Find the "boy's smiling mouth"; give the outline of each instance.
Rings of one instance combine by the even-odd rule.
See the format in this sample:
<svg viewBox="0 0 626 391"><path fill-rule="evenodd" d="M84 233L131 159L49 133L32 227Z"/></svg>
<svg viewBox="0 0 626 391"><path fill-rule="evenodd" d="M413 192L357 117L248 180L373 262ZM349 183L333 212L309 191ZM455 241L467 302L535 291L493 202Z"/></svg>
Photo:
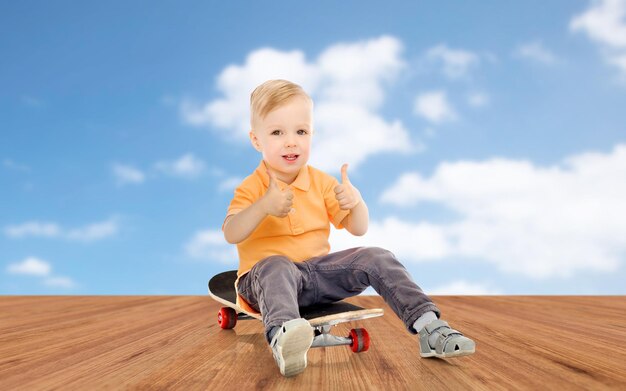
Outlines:
<svg viewBox="0 0 626 391"><path fill-rule="evenodd" d="M292 162L296 161L296 159L300 156L296 154L288 154L286 155L282 155L283 159L287 160L288 162Z"/></svg>

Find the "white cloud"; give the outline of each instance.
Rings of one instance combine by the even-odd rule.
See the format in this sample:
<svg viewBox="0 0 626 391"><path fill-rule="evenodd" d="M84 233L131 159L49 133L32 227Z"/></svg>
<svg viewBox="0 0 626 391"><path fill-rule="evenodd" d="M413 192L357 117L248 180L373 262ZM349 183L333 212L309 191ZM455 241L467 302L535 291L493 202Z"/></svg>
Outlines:
<svg viewBox="0 0 626 391"><path fill-rule="evenodd" d="M454 120L456 116L455 112L451 105L448 101L447 96L445 91L431 91L429 92L421 93L416 97L414 107L414 112L420 116L424 117L428 121L436 124L448 121Z"/></svg>
<svg viewBox="0 0 626 391"><path fill-rule="evenodd" d="M380 117L361 106L350 104L323 102L317 105L316 120L317 125L316 134L313 139L314 146L312 150L310 163L314 166L328 172L339 172L342 163L349 163L351 168L355 169L370 155L382 152L394 152L404 153L417 152L421 150L419 143L412 143L408 133L400 121L389 123Z"/></svg>
<svg viewBox="0 0 626 391"><path fill-rule="evenodd" d="M18 225L5 227L4 231L6 236L13 238L19 238L27 236L58 237L61 233L60 227L55 223L39 222L35 221L31 221Z"/></svg>
<svg viewBox="0 0 626 391"><path fill-rule="evenodd" d="M626 1L622 0L597 0L592 2L592 6L583 13L574 17L570 22L570 29L573 31L582 31L588 34L594 40L602 44L605 44L615 48L622 48L626 47L626 24L624 20L626 13Z"/></svg>
<svg viewBox="0 0 626 391"><path fill-rule="evenodd" d="M92 241L102 239L116 234L119 229L118 219L115 216L105 221L91 224L83 227L72 229L65 229L59 226L57 223L49 222L30 221L18 225L8 226L4 228L5 236L12 238L37 237L62 238L69 240Z"/></svg>
<svg viewBox="0 0 626 391"><path fill-rule="evenodd" d="M113 169L113 173L117 181L118 185L131 184L139 184L145 182L145 177L144 173L140 170L129 165L126 165L115 163L112 168Z"/></svg>
<svg viewBox="0 0 626 391"><path fill-rule="evenodd" d="M195 178L201 175L205 169L205 163L200 159L196 157L191 153L187 153L174 161L161 161L156 163L155 166L158 170L169 175L186 178Z"/></svg>
<svg viewBox="0 0 626 391"><path fill-rule="evenodd" d="M110 220L92 224L81 228L69 230L66 232L65 237L70 240L86 241L86 242L98 240L115 235L119 229L118 223L116 218L108 219Z"/></svg>
<svg viewBox="0 0 626 391"><path fill-rule="evenodd" d="M218 185L218 191L221 192L230 192L234 191L237 186L243 181L243 178L239 177L230 177L221 181Z"/></svg>
<svg viewBox="0 0 626 391"><path fill-rule="evenodd" d="M478 66L480 62L480 57L476 54L470 51L459 49L451 49L444 44L440 44L427 51L426 56L427 59L438 64L441 64L444 75L451 79L457 79L467 77L471 68Z"/></svg>
<svg viewBox="0 0 626 391"><path fill-rule="evenodd" d="M195 233L191 239L184 246L186 254L190 257L196 259L214 262L218 262L222 264L232 265L236 265L239 258L236 250L236 246L227 243L221 230L203 230Z"/></svg>
<svg viewBox="0 0 626 391"><path fill-rule="evenodd" d="M547 65L551 65L557 63L557 57L539 41L535 42L532 42L520 45L514 52L513 55L516 57L526 59L543 64Z"/></svg>
<svg viewBox="0 0 626 391"><path fill-rule="evenodd" d="M420 148L419 143L410 141L409 133L400 120L386 120L377 112L385 99L385 87L393 82L405 65L402 55L402 43L394 37L384 36L375 39L356 42L335 44L323 50L316 60L308 61L303 52L298 50L284 52L269 48L258 49L248 55L243 65L231 65L224 69L218 77L217 86L223 97L199 106L185 101L181 106L181 114L188 124L208 126L232 130L228 137L243 143L248 143L249 121L249 97L252 90L266 80L276 78L288 79L301 85L314 99L315 132L311 164L328 171L338 172L342 163L348 160L353 169L369 155L384 152L417 152ZM345 155L345 150L350 150L350 156Z"/></svg>
<svg viewBox="0 0 626 391"><path fill-rule="evenodd" d="M320 55L317 62L320 78L320 87L319 95L323 102L336 102L344 104L353 104L365 109L377 109L384 100L384 83L393 81L400 70L405 67L404 61L400 57L403 49L400 41L393 37L384 36L377 39L352 43L339 43L328 48Z"/></svg>
<svg viewBox="0 0 626 391"><path fill-rule="evenodd" d="M404 221L396 217L389 217L381 221L370 221L368 232L364 235L359 237L351 235L344 230L331 230L330 240L332 252L360 246L373 246L380 247L390 250L400 259L405 259L415 262L424 262L436 260L451 253L453 249L447 238L445 228L427 222L415 223Z"/></svg>
<svg viewBox="0 0 626 391"><path fill-rule="evenodd" d="M76 286L75 282L70 278L65 276L59 276L51 275L52 267L50 263L44 260L31 256L17 263L9 264L6 270L8 274L17 274L37 277L41 277L43 284L52 287L64 288L69 289Z"/></svg>
<svg viewBox="0 0 626 391"><path fill-rule="evenodd" d="M626 75L626 51L623 53L610 56L607 60L609 64L613 65L617 67Z"/></svg>
<svg viewBox="0 0 626 391"><path fill-rule="evenodd" d="M467 97L467 101L470 106L478 108L487 106L489 104L490 100L490 99L489 95L483 92L472 92L474 93L470 93Z"/></svg>
<svg viewBox="0 0 626 391"><path fill-rule="evenodd" d="M600 0L593 1L591 6L581 14L574 17L570 22L570 30L576 32L584 32L593 40L600 44L603 49L605 60L610 64L616 66L626 77L626 60L623 59L626 55L626 0Z"/></svg>
<svg viewBox="0 0 626 391"><path fill-rule="evenodd" d="M113 164L113 173L117 181L117 185L134 184L139 184L143 183L149 178L153 179L157 178L163 174L168 176L189 179L195 179L208 171L211 175L219 176L223 174L222 170L215 168L208 169L204 161L196 156L192 153L187 153L174 160L159 160L153 164L153 169L148 175L138 168L132 166L117 163Z"/></svg>
<svg viewBox="0 0 626 391"><path fill-rule="evenodd" d="M38 276L46 276L50 274L51 268L50 264L45 261L35 257L29 257L18 263L9 264L7 268L7 272L11 274L20 274Z"/></svg>
<svg viewBox="0 0 626 391"><path fill-rule="evenodd" d="M401 206L409 206L417 204L418 200L426 198L431 199L435 199L439 196L440 192L432 186L426 188L427 181L418 174L416 173L405 173L399 177L393 186L382 194L381 199L382 203L389 203ZM419 189L419 195L413 194L416 189Z"/></svg>
<svg viewBox="0 0 626 391"><path fill-rule="evenodd" d="M559 166L539 167L529 162L497 159L480 162L441 163L429 179L415 173L405 174L381 196L381 201L407 207L424 201L437 202L457 213L461 217L453 223L428 225L434 245L430 244L440 256L462 256L491 262L504 271L536 278L565 277L584 271L611 272L618 268L626 253L626 184L626 145L617 145L611 153L586 153L566 158ZM399 222L404 225L402 230L393 231L393 226L378 236L392 240L390 248L402 248L408 259L419 260L429 257L416 244L412 251L405 248L416 242L417 228L424 227L424 223Z"/></svg>
<svg viewBox="0 0 626 391"><path fill-rule="evenodd" d="M494 295L503 294L499 291L491 288L485 284L475 283L463 280L456 280L446 284L427 290L429 295Z"/></svg>
<svg viewBox="0 0 626 391"><path fill-rule="evenodd" d="M231 65L225 68L218 77L217 84L218 90L225 96L199 107L188 101L183 102L181 106L181 112L185 121L193 125L212 125L221 128L228 128L233 130L231 137L241 140L248 140L248 133L250 128L249 117L249 102L250 94L256 86L266 80L279 78L293 81L301 85L307 91L315 90L318 83L318 70L314 64L308 64L303 52L296 50L288 52L283 52L270 48L263 48L254 51L247 56L245 66Z"/></svg>
<svg viewBox="0 0 626 391"><path fill-rule="evenodd" d="M76 284L71 278L62 276L57 276L55 277L51 277L44 280L44 284L51 287L55 287L64 288L68 289L73 288L77 285Z"/></svg>
<svg viewBox="0 0 626 391"><path fill-rule="evenodd" d="M6 168L12 170L26 172L30 172L31 170L29 166L16 162L11 159L3 159L2 165Z"/></svg>

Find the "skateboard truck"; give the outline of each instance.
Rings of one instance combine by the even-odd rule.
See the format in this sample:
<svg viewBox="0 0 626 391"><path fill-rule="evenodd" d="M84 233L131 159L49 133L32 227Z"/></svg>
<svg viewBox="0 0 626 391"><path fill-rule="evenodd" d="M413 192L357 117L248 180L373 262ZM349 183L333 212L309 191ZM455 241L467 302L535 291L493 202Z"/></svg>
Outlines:
<svg viewBox="0 0 626 391"><path fill-rule="evenodd" d="M342 337L331 334L330 335L331 325L323 325L314 327L315 336L311 347L324 347L349 345L354 353L367 351L369 349L370 339L368 332L364 328L352 329L348 337Z"/></svg>

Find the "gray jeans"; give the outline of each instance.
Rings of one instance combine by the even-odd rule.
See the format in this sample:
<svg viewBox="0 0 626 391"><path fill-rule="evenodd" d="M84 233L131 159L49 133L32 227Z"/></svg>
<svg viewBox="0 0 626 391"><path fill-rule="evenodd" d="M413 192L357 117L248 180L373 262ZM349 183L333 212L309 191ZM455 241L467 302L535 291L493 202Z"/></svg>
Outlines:
<svg viewBox="0 0 626 391"><path fill-rule="evenodd" d="M433 311L440 317L440 311L431 300L411 278L408 272L390 251L375 247L360 247L345 250L318 257L302 262L293 262L283 256L270 256L257 263L248 273L241 277L238 283L238 292L252 307L261 312L267 339L270 329L292 319L300 318L299 307L333 302L357 295L370 286L375 289L403 322L411 333L417 334L412 325L424 312Z"/></svg>

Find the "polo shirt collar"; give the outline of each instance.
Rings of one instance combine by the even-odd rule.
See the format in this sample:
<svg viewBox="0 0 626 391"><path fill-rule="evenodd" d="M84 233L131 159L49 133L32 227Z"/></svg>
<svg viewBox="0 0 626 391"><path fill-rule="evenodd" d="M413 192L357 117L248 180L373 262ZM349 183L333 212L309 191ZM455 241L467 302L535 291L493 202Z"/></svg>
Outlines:
<svg viewBox="0 0 626 391"><path fill-rule="evenodd" d="M304 191L308 191L310 187L310 179L309 174L308 165L304 165L300 170L296 178L291 185L287 185L279 179L278 181L280 184L281 190L288 186L292 186L300 190ZM269 176L267 172L266 164L264 160L261 160L256 170L257 174L261 177L264 186L269 187Z"/></svg>

